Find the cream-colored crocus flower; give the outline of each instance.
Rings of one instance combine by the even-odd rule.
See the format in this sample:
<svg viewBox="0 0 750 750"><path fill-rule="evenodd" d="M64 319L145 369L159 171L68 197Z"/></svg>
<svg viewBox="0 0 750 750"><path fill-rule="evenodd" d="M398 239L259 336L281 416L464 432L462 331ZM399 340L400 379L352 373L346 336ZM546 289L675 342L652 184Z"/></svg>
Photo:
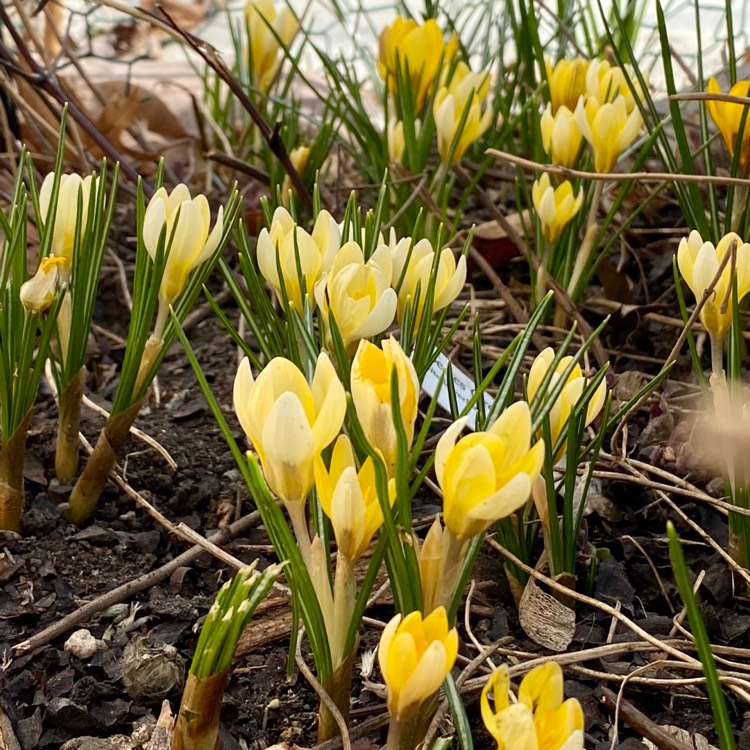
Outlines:
<svg viewBox="0 0 750 750"><path fill-rule="evenodd" d="M738 143L739 132L747 106L739 103L712 100L708 100L707 105L709 114L720 131L729 153L733 156ZM746 175L750 169L750 117L747 117L739 146L741 150L739 159L742 172ZM750 94L750 81L742 80L735 83L729 90L728 95L747 98ZM707 93L714 94L722 94L721 89L715 77L711 77L708 82Z"/></svg>
<svg viewBox="0 0 750 750"><path fill-rule="evenodd" d="M258 454L268 485L288 505L303 505L314 483L314 460L333 441L340 431L346 411L346 393L327 354L321 353L318 358L311 385L293 362L281 357L273 358L257 377L253 378L249 360L245 357L239 367L234 383L234 408L244 432Z"/></svg>
<svg viewBox="0 0 750 750"><path fill-rule="evenodd" d="M341 245L341 234L339 226L326 210L319 211L311 234L299 227L286 209L280 206L274 213L270 230L263 228L259 234L257 244L257 257L259 270L263 276L273 287L278 295L282 297L282 281L278 273L280 265L286 299L303 315L305 298L314 307L314 287L324 272L330 269L335 256Z"/></svg>
<svg viewBox="0 0 750 750"><path fill-rule="evenodd" d="M522 680L516 703L511 704L509 698L510 683L507 668L504 664L496 670L485 685L481 698L481 711L484 724L497 743L497 750L583 750L584 740L584 718L581 706L577 699L564 700L562 670L556 662L547 662L532 669ZM489 697L491 692L493 696L491 707Z"/></svg>
<svg viewBox="0 0 750 750"><path fill-rule="evenodd" d="M301 176L303 173L308 163L311 149L309 146L300 146L289 151L289 159L296 172ZM288 173L283 178L281 193L282 203L286 208L289 203L289 194L292 189L292 183Z"/></svg>
<svg viewBox="0 0 750 750"><path fill-rule="evenodd" d="M458 539L467 539L483 532L493 523L513 513L529 499L532 485L541 472L544 456L544 443L540 440L532 445L531 417L528 405L524 402L517 402L506 409L487 431L471 433L457 440L466 423L466 418L459 419L449 427L438 442L435 455L435 469L438 482L443 492L443 516L446 527Z"/></svg>
<svg viewBox="0 0 750 750"><path fill-rule="evenodd" d="M448 83L438 88L433 107L434 117L438 139L438 151L443 162L450 166L456 163L462 158L466 151L490 126L493 116L492 108L486 104L490 81L489 72L473 73L462 60L457 65ZM469 111L459 133L459 128L467 110Z"/></svg>
<svg viewBox="0 0 750 750"><path fill-rule="evenodd" d="M642 92L633 70L628 65L624 68L613 66L606 60L593 60L589 63L586 75L586 93L589 98L594 98L601 104L612 102L619 97L623 97L628 114L637 107L637 100L642 98ZM634 91L628 83L628 77L634 86Z"/></svg>
<svg viewBox="0 0 750 750"><path fill-rule="evenodd" d="M635 108L628 114L626 99L622 96L617 96L614 101L601 104L594 98L588 98L585 104L580 99L575 111L575 115L582 134L593 149L596 171L602 173L612 172L622 152L630 146L637 136L642 124L642 118L639 110Z"/></svg>
<svg viewBox="0 0 750 750"><path fill-rule="evenodd" d="M550 156L553 163L568 168L574 168L579 153L582 140L582 134L574 113L566 105L561 105L553 116L551 104L548 104L541 117L541 128L542 144L545 151Z"/></svg>
<svg viewBox="0 0 750 750"><path fill-rule="evenodd" d="M278 70L282 45L288 48L299 28L299 22L289 6L282 2L283 7L279 11L271 0L249 0L245 7L245 20L248 38L248 68L254 86L265 93Z"/></svg>
<svg viewBox="0 0 750 750"><path fill-rule="evenodd" d="M586 91L586 74L589 64L588 60L580 58L561 59L553 67L550 60L546 58L545 63L552 113L556 114L560 107L564 106L573 112L579 99Z"/></svg>
<svg viewBox="0 0 750 750"><path fill-rule="evenodd" d="M356 412L368 442L382 454L387 470L392 474L396 459L397 438L392 415L391 385L392 373L396 371L400 403L399 408L406 433L407 443L411 445L418 408L420 385L413 363L392 335L391 338L383 340L380 347L362 339L352 362L351 375L351 393Z"/></svg>
<svg viewBox="0 0 750 750"><path fill-rule="evenodd" d="M192 271L208 259L218 247L223 233L223 206L219 208L214 228L210 228L210 210L206 197L200 193L193 199L186 184L178 184L170 194L162 187L153 195L146 209L142 229L142 236L145 247L152 259L156 258L162 232L165 236L165 252L167 257L159 293L159 311L154 336L159 338L168 314L169 307L178 299L185 287Z"/></svg>
<svg viewBox="0 0 750 750"><path fill-rule="evenodd" d="M22 284L19 291L21 303L25 309L34 312L43 312L48 309L53 301L60 282L60 268L66 264L66 258L50 255L42 259L35 275Z"/></svg>
<svg viewBox="0 0 750 750"><path fill-rule="evenodd" d="M416 301L419 294L416 320L417 328L421 321L428 288L433 290L432 312L438 312L451 304L462 290L466 279L466 258L462 254L457 261L451 248L443 248L438 257L434 275L432 270L435 266L435 252L429 240L423 239L416 242L409 236L394 242L396 236L392 236L390 246L393 259L393 284L398 286L398 321L402 321L405 308L408 300Z"/></svg>
<svg viewBox="0 0 750 750"><path fill-rule="evenodd" d="M55 214L51 254L64 260L66 264L58 269L66 280L72 262L76 237L76 226L78 218L78 203L80 195L81 206L80 236L85 233L88 221L89 198L94 179L93 174L82 178L77 173L60 176L58 196ZM45 177L39 192L39 205L42 222L48 222L55 174L51 173Z"/></svg>
<svg viewBox="0 0 750 750"><path fill-rule="evenodd" d="M583 200L583 191L579 191L578 195L574 195L571 183L566 180L557 186L553 188L548 173L543 173L541 177L532 184L532 196L533 204L542 224L542 232L546 240L551 243L555 242L564 228L580 210Z"/></svg>
<svg viewBox="0 0 750 750"><path fill-rule="evenodd" d="M396 615L386 626L381 637L378 650L378 659L387 689L387 704L391 718L397 722L407 719L422 703L430 698L437 692L454 665L458 648L458 636L455 628L449 628L446 610L440 607L424 618L418 610L405 616Z"/></svg>
<svg viewBox="0 0 750 750"><path fill-rule="evenodd" d="M589 383L589 379L584 377L580 366L576 364L569 375L549 414L550 430L552 447L556 444L559 437L566 429L571 412ZM544 391L540 391L541 386L555 359L555 351L549 346L537 356L531 366L527 383L527 395L530 405L536 398L543 399L556 388L565 371L573 360L572 356L564 356L557 365ZM587 404L585 423L586 427L596 418L603 408L607 393L606 384L603 379ZM554 459L557 463L565 453L566 446L565 442Z"/></svg>
<svg viewBox="0 0 750 750"><path fill-rule="evenodd" d="M391 117L387 123L386 132L386 137L389 160L391 162L402 163L405 149L405 145L404 126L403 121L399 120L395 117Z"/></svg>
<svg viewBox="0 0 750 750"><path fill-rule="evenodd" d="M365 552L372 538L383 522L383 513L377 494L373 460L369 456L358 471L356 465L350 439L345 435L340 435L334 446L329 470L325 466L321 456L316 456L314 466L315 484L321 506L331 521L339 553L354 562ZM388 500L393 504L396 495L392 492Z"/></svg>
<svg viewBox="0 0 750 750"><path fill-rule="evenodd" d="M383 29L379 37L379 55L378 64L380 73L392 94L397 91L399 77L410 85L416 113L420 112L434 85L441 71L441 66L447 65L457 50L458 42L456 35L452 35L448 44L444 40L442 31L434 19L429 19L422 25L412 18L406 19L399 16L391 25Z"/></svg>
<svg viewBox="0 0 750 750"><path fill-rule="evenodd" d="M327 326L329 310L333 315L345 348L350 351L362 339L369 338L385 331L392 323L396 313L397 301L396 292L391 288L392 262L389 248L381 244L366 263L361 246L355 242L346 242L336 254L329 272L323 275L315 287L315 298Z"/></svg>
<svg viewBox="0 0 750 750"><path fill-rule="evenodd" d="M716 247L710 242L704 242L697 231L692 231L688 238L683 238L679 244L677 256L678 266L681 274L695 296L697 300L701 300L717 273L720 265L726 254L730 252L733 242L736 249L736 256L734 267L731 258L726 264L711 294L699 313L701 322L712 337L720 343L723 339L732 322L732 303L731 299L732 273L733 266L736 272L738 301L742 299L750 290L750 244L746 243L735 233L729 233L722 238Z"/></svg>

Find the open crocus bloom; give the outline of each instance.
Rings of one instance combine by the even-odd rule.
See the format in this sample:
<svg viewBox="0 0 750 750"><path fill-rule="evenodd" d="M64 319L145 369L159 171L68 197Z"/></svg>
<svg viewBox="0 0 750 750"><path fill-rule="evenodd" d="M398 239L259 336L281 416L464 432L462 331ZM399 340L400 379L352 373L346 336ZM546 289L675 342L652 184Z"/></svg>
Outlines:
<svg viewBox="0 0 750 750"><path fill-rule="evenodd" d="M750 291L750 244L744 243L736 233L729 233L722 238L716 247L710 242L703 242L701 235L696 231L692 231L688 237L681 240L677 255L679 271L698 301L701 300L705 291L709 286L718 272L721 262L734 244L736 252L735 264L730 259L725 265L711 295L703 306L699 314L701 322L712 337L722 340L732 322L731 288L733 266L736 274L738 302Z"/></svg>
<svg viewBox="0 0 750 750"><path fill-rule="evenodd" d="M323 449L333 441L340 431L346 410L346 394L327 355L322 352L318 358L312 382L308 384L303 374L293 362L281 357L273 358L254 380L249 361L246 357L240 365L234 383L234 407L243 430L259 456L269 487L287 504L304 503L313 485L314 461Z"/></svg>
<svg viewBox="0 0 750 750"><path fill-rule="evenodd" d="M565 225L571 221L581 208L583 200L583 191L579 191L578 195L574 195L572 185L567 179L556 187L552 187L548 173L543 173L541 177L532 184L532 200L542 225L542 233L548 242L553 243L558 239Z"/></svg>
<svg viewBox="0 0 750 750"><path fill-rule="evenodd" d="M388 711L396 720L403 719L422 703L436 693L455 662L458 646L458 636L455 628L449 628L446 611L443 607L439 607L423 619L421 612L415 611L404 617L397 615L389 622L382 634L378 650L379 663L388 691Z"/></svg>
<svg viewBox="0 0 750 750"><path fill-rule="evenodd" d="M575 166L582 140L582 134L574 114L568 107L563 105L559 107L553 116L552 107L548 104L541 117L541 128L542 144L546 153L550 155L553 163L565 167L571 168Z"/></svg>
<svg viewBox="0 0 750 750"><path fill-rule="evenodd" d="M443 492L443 513L445 525L456 538L465 539L484 532L492 523L513 513L528 500L533 483L541 472L544 456L544 443L540 440L531 446L531 418L528 405L524 402L517 402L506 409L487 431L471 433L456 441L466 422L466 418L459 419L448 428L438 443L435 455L435 469L438 482Z"/></svg>
<svg viewBox="0 0 750 750"><path fill-rule="evenodd" d="M584 718L580 703L574 698L563 701L563 677L561 667L555 662L547 662L532 669L522 680L519 690L517 703L511 704L509 700L509 679L505 664L495 671L483 689L481 700L482 717L486 727L497 743L498 750L582 750L584 738ZM489 693L493 693L493 706L490 705Z"/></svg>

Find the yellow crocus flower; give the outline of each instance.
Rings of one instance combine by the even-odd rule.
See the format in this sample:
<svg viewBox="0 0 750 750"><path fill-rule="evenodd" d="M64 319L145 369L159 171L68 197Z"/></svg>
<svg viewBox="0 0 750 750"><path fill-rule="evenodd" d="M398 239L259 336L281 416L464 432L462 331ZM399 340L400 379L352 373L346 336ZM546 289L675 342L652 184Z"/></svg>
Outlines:
<svg viewBox="0 0 750 750"><path fill-rule="evenodd" d="M311 150L310 146L300 146L289 151L289 160L296 171L301 177L308 163ZM282 204L286 207L289 203L289 194L292 189L292 183L288 174L285 174L282 184L281 194Z"/></svg>
<svg viewBox="0 0 750 750"><path fill-rule="evenodd" d="M458 647L458 635L455 628L450 628L444 607L439 607L423 619L422 613L415 611L405 616L397 615L386 625L381 637L378 650L379 663L387 689L387 705L391 717L397 721L404 720L437 692L455 663Z"/></svg>
<svg viewBox="0 0 750 750"><path fill-rule="evenodd" d="M328 356L323 352L318 357L311 385L307 381L299 368L291 361L281 357L273 358L255 379L248 359L244 358L238 369L233 390L234 408L244 432L258 454L268 485L287 505L304 504L314 481L314 461L321 451L333 441L340 431L346 411L346 393Z"/></svg>
<svg viewBox="0 0 750 750"><path fill-rule="evenodd" d="M397 438L392 416L391 380L394 369L397 375L401 417L403 421L408 444L411 445L418 408L420 385L413 363L392 335L391 338L383 340L380 347L362 339L352 362L351 375L351 393L356 412L368 442L382 454L387 468L391 473L396 460Z"/></svg>
<svg viewBox="0 0 750 750"><path fill-rule="evenodd" d="M334 446L329 470L325 466L321 456L316 456L314 465L315 485L322 508L331 521L339 553L352 562L356 561L366 550L372 538L383 522L383 514L376 490L375 472L372 458L368 457L357 472L356 465L350 439L345 435L340 435ZM392 505L396 494L391 493L389 500Z"/></svg>
<svg viewBox="0 0 750 750"><path fill-rule="evenodd" d="M562 670L556 662L547 662L532 669L522 680L519 690L517 703L511 704L509 698L510 685L507 667L503 665L494 672L484 687L481 698L481 711L484 724L497 743L498 750L582 750L584 741L584 717L579 701L573 698L564 701ZM493 706L490 705L489 692L493 694Z"/></svg>
<svg viewBox="0 0 750 750"><path fill-rule="evenodd" d="M681 274L695 296L696 300L700 300L718 272L719 266L730 249L731 243L736 243L736 263L735 268L738 300L742 299L750 290L750 244L746 243L735 233L729 233L722 238L716 247L710 242L704 242L697 231L692 231L688 238L683 238L679 244L677 256L678 266ZM712 337L721 342L732 322L731 288L732 284L732 263L731 258L725 266L710 296L699 313L701 322Z"/></svg>
<svg viewBox="0 0 750 750"><path fill-rule="evenodd" d="M315 286L315 297L326 325L329 311L333 314L346 350L352 349L360 339L369 338L385 331L392 322L396 314L397 296L391 287L392 263L389 247L381 245L365 263L363 250L358 243L351 241L343 245L336 255L330 270Z"/></svg>
<svg viewBox="0 0 750 750"><path fill-rule="evenodd" d="M575 115L582 134L593 149L596 171L600 173L608 173L613 171L618 160L623 151L630 146L637 136L642 124L642 118L639 110L635 108L628 114L626 98L619 95L611 102L600 103L594 98L588 98L585 104L580 99L575 111Z"/></svg>
<svg viewBox="0 0 750 750"><path fill-rule="evenodd" d="M550 156L553 163L568 168L574 168L579 153L582 140L582 134L574 113L566 105L561 105L553 116L551 104L548 104L541 117L541 128L542 144L545 151Z"/></svg>
<svg viewBox="0 0 750 750"><path fill-rule="evenodd" d="M584 377L580 367L577 363L573 368L561 392L551 410L549 416L552 448L556 443L559 437L566 429L571 412L589 383L588 379ZM531 366L527 383L527 395L530 405L537 397L543 400L548 392L554 390L563 374L573 359L572 355L563 357L558 364L544 392L540 392L540 387L555 359L555 351L549 346L537 356ZM603 379L587 405L585 426L589 425L602 410L606 397L606 384ZM565 453L566 447L564 443L554 461L559 461Z"/></svg>
<svg viewBox="0 0 750 750"><path fill-rule="evenodd" d="M623 97L626 105L627 112L631 113L637 104L637 99L642 99L642 92L633 70L628 65L624 68L612 65L606 60L592 60L589 64L586 75L586 93L589 98L594 98L601 104L612 102L619 97ZM632 83L634 91L628 83L628 77Z"/></svg>
<svg viewBox="0 0 750 750"><path fill-rule="evenodd" d="M253 86L266 92L279 67L279 56L283 46L288 47L299 28L299 23L295 15L285 3L279 12L271 0L249 0L245 7L245 20L248 38L248 66Z"/></svg>
<svg viewBox="0 0 750 750"><path fill-rule="evenodd" d="M449 42L445 43L442 32L435 19L429 19L423 24L418 24L416 20L398 16L393 23L382 31L379 37L379 55L378 64L380 73L391 92L396 93L399 75L404 82L408 81L414 100L416 113L421 110L434 85L442 66L446 65L454 55L458 45L457 37L453 34Z"/></svg>
<svg viewBox="0 0 750 750"><path fill-rule="evenodd" d="M42 259L35 275L22 284L19 291L21 303L25 309L34 312L43 312L51 305L60 282L59 277L59 270L66 262L65 258L51 255Z"/></svg>
<svg viewBox="0 0 750 750"><path fill-rule="evenodd" d="M546 58L545 63L552 113L556 114L560 107L565 106L572 112L578 103L579 97L586 93L586 74L589 64L588 60L581 58L573 59L561 59L553 67L550 60Z"/></svg>
<svg viewBox="0 0 750 750"><path fill-rule="evenodd" d="M386 137L389 160L391 162L402 163L405 149L405 141L403 121L399 120L395 117L391 117L387 123L386 132Z"/></svg>
<svg viewBox="0 0 750 750"><path fill-rule="evenodd" d="M415 301L419 293L416 321L418 326L421 321L427 292L431 287L434 296L432 306L433 313L440 311L452 303L463 288L466 278L466 259L462 254L457 261L452 250L447 247L440 252L434 277L432 272L435 261L435 252L429 240L423 238L415 243L411 237L406 237L394 243L395 235L390 245L393 261L393 285L401 284L398 291L398 321L402 321L406 304L409 299Z"/></svg>
<svg viewBox="0 0 750 750"><path fill-rule="evenodd" d="M511 514L529 500L532 484L541 472L544 456L544 443L540 440L531 446L531 417L528 405L524 402L517 402L506 409L487 431L471 433L456 441L466 422L466 418L460 419L448 428L437 444L435 456L435 469L438 482L443 492L443 514L446 527L458 539L465 539L484 532L492 523Z"/></svg>
<svg viewBox="0 0 750 750"><path fill-rule="evenodd" d="M324 210L319 212L311 234L299 227L286 209L280 206L274 213L270 230L263 228L259 234L256 249L258 265L261 274L274 288L278 296L282 296L282 286L278 265L281 269L286 297L299 313L303 315L305 298L314 306L314 288L324 272L328 271L341 244L341 235L339 226L328 212ZM299 269L302 276L300 280Z"/></svg>
<svg viewBox="0 0 750 750"><path fill-rule="evenodd" d="M746 105L728 102L709 100L707 104L709 113L721 133L730 155L734 156L734 151L738 144L739 133L744 113L747 109ZM745 175L750 169L750 114L746 119L740 143L740 167ZM729 90L728 95L747 98L750 94L750 81L744 80L735 83ZM707 92L711 94L721 94L721 89L715 77L711 77L708 83Z"/></svg>
<svg viewBox="0 0 750 750"><path fill-rule="evenodd" d="M543 173L541 177L532 184L532 198L533 204L542 224L542 233L548 242L553 243L557 240L562 230L580 210L583 200L583 190L574 196L572 185L567 179L556 187L552 187L548 173Z"/></svg>
<svg viewBox="0 0 750 750"><path fill-rule="evenodd" d="M209 258L218 247L223 231L223 206L219 208L216 221L211 231L210 224L210 210L206 197L200 193L192 199L188 186L180 183L169 194L162 186L151 198L145 212L142 230L142 236L145 247L152 259L156 258L161 234L165 231L165 250L167 257L159 293L159 312L154 334L159 339L170 307L180 296L186 285L191 272Z"/></svg>
<svg viewBox="0 0 750 750"><path fill-rule="evenodd" d="M81 207L80 236L84 235L88 221L89 198L95 179L95 175L88 175L83 179L78 173L60 176L57 204L55 213L51 255L64 259L65 264L58 269L66 277L69 272L73 256L76 237L75 233L78 216L78 201L80 195ZM45 177L39 192L40 220L45 223L49 220L52 192L55 175L51 173Z"/></svg>
<svg viewBox="0 0 750 750"><path fill-rule="evenodd" d="M462 60L457 65L448 83L437 90L433 110L438 140L438 151L443 162L449 165L455 164L462 158L466 151L488 128L492 122L493 114L491 107L485 105L489 87L489 73L473 73ZM459 135L458 130L467 108L468 114ZM451 151L455 140L455 147Z"/></svg>

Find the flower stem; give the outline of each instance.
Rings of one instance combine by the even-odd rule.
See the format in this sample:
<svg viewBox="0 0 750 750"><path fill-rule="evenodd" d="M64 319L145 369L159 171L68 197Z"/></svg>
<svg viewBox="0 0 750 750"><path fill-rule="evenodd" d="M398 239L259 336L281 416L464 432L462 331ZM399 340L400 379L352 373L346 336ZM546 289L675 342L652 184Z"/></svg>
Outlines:
<svg viewBox="0 0 750 750"><path fill-rule="evenodd" d="M579 295L577 288L584 273L588 266L594 246L594 242L599 230L597 217L603 191L604 181L597 181L595 183L584 236L583 242L576 258L573 270L567 289L568 295L576 302Z"/></svg>

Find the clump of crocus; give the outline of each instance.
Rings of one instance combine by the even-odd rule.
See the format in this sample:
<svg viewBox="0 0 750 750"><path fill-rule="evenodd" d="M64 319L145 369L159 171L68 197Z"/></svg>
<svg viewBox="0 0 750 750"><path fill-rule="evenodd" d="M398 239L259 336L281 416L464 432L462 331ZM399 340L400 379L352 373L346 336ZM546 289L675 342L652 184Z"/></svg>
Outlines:
<svg viewBox="0 0 750 750"><path fill-rule="evenodd" d="M422 25L412 18L406 19L399 16L391 25L383 29L379 38L379 53L378 64L380 73L385 81L390 92L398 94L399 82L408 85L414 105L414 113L420 112L433 89L443 66L447 65L457 50L458 40L454 33L449 42L445 42L442 31L434 19L428 19Z"/></svg>
<svg viewBox="0 0 750 750"><path fill-rule="evenodd" d="M393 422L391 381L394 370L397 378L401 417L405 429L408 446L412 443L418 407L420 385L413 363L392 335L377 346L365 340L361 341L353 360L351 370L351 394L359 422L370 445L381 453L389 473L393 474L397 450L397 433Z"/></svg>
<svg viewBox="0 0 750 750"><path fill-rule="evenodd" d="M439 88L436 94L433 109L438 141L438 151L444 164L450 166L458 162L463 156L468 148L489 128L493 118L492 108L486 104L490 81L488 73L473 73L465 62L459 61L447 82Z"/></svg>
<svg viewBox="0 0 750 750"><path fill-rule="evenodd" d="M343 245L335 256L329 272L324 274L315 287L315 298L326 326L329 312L333 315L345 348L351 354L361 339L370 338L385 331L393 321L396 313L397 297L391 286L393 264L389 247L385 245L378 247L368 260L364 260L364 252L358 243L351 241Z"/></svg>
<svg viewBox="0 0 750 750"><path fill-rule="evenodd" d="M292 362L282 357L273 358L255 379L249 361L246 357L239 366L234 384L234 407L243 430L259 457L267 483L283 502L288 512L305 561L309 562L310 541L305 512L306 499L314 483L314 464L316 456L335 439L341 428L346 410L346 394L330 360L324 352L318 357L312 381L309 385L300 369Z"/></svg>
<svg viewBox="0 0 750 750"><path fill-rule="evenodd" d="M341 232L339 226L328 212L322 209L318 214L311 234L299 227L286 209L280 206L274 213L270 229L263 228L258 236L257 251L258 267L262 275L273 287L279 297L287 300L302 316L305 301L314 308L314 288L324 272L330 270L334 258L341 246Z"/></svg>
<svg viewBox="0 0 750 750"><path fill-rule="evenodd" d="M577 160L582 140L582 134L574 113L566 105L561 105L553 115L552 106L548 104L541 117L541 128L542 146L554 164L568 168L573 168Z"/></svg>
<svg viewBox="0 0 750 750"><path fill-rule="evenodd" d="M543 173L539 179L535 181L532 187L532 200L541 223L543 236L547 242L554 243L558 238L564 227L571 221L581 208L583 201L583 192L574 193L572 184L566 180L553 188L548 173Z"/></svg>
<svg viewBox="0 0 750 750"><path fill-rule="evenodd" d="M390 720L387 746L388 750L414 750L424 738L425 731L435 707L430 704L455 663L458 647L458 636L455 628L450 628L445 609L439 606L425 618L420 612L412 612L404 617L397 615L389 622L382 634L378 650L378 659L387 689L387 702Z"/></svg>
<svg viewBox="0 0 750 750"><path fill-rule="evenodd" d="M435 454L435 470L438 483L443 493L443 529L437 519L429 531L419 556L425 612L441 605L449 606L454 596L470 540L483 532L496 521L513 513L528 501L532 487L542 469L545 448L542 440L532 442L530 410L526 402L517 402L504 411L486 431L472 433L458 439L466 423L465 417L454 422L439 440Z"/></svg>
<svg viewBox="0 0 750 750"><path fill-rule="evenodd" d="M428 290L432 289L432 314L436 313L450 305L456 298L462 289L466 279L466 258L462 254L457 261L451 248L443 248L437 256L429 240L423 239L415 242L411 237L405 237L390 245L393 261L393 283L398 292L398 319L401 324L408 301L416 307L415 327L418 328L422 320Z"/></svg>
<svg viewBox="0 0 750 750"><path fill-rule="evenodd" d="M707 105L709 114L720 131L730 155L734 156L735 149L740 148L739 162L742 173L747 175L750 170L750 123L746 122L740 138L740 129L748 106L740 103L708 100ZM750 81L742 80L735 83L729 90L728 95L746 98L750 95ZM715 77L710 77L706 91L711 94L722 94L721 89Z"/></svg>
<svg viewBox="0 0 750 750"><path fill-rule="evenodd" d="M253 87L266 93L279 67L282 49L290 45L299 27L299 22L290 8L285 3L279 11L271 0L249 0L245 7L245 21L248 40L248 69Z"/></svg>
<svg viewBox="0 0 750 750"><path fill-rule="evenodd" d="M174 729L172 750L208 750L217 747L220 713L224 691L230 675L232 658L239 638L260 603L269 591L281 570L280 565L271 565L261 573L256 572L257 560L251 565L241 568L233 579L222 586L204 621L183 692L179 712Z"/></svg>
<svg viewBox="0 0 750 750"><path fill-rule="evenodd" d="M573 698L564 700L562 669L556 662L547 662L532 669L523 679L519 689L517 702L511 703L509 699L510 685L507 667L503 665L494 672L483 689L481 700L481 711L484 724L497 743L498 750L582 750L584 742L584 717L579 701ZM492 693L492 706L489 702Z"/></svg>
<svg viewBox="0 0 750 750"><path fill-rule="evenodd" d="M546 73L549 90L551 108L551 112L554 116L561 107L565 107L570 111L574 110L580 97L586 93L586 75L589 65L589 61L582 58L561 59L553 66L550 59L545 60Z"/></svg>

